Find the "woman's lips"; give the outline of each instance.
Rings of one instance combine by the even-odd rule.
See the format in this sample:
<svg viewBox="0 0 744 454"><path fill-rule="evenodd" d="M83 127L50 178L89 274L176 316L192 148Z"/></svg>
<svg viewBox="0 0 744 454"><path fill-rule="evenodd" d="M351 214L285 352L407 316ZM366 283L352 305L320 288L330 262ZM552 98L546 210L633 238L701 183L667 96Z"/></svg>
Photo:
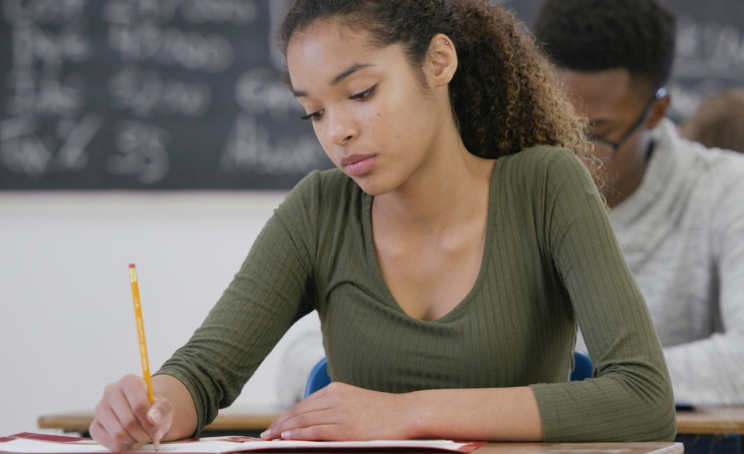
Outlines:
<svg viewBox="0 0 744 454"><path fill-rule="evenodd" d="M352 154L341 159L341 166L345 168L348 174L354 176L362 175L371 171L376 159L376 155L368 155Z"/></svg>

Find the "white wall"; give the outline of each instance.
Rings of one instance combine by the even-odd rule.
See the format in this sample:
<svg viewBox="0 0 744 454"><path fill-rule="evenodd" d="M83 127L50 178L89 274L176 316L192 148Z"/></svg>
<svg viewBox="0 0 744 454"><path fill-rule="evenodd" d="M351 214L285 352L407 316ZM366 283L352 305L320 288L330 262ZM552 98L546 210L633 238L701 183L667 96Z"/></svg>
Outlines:
<svg viewBox="0 0 744 454"><path fill-rule="evenodd" d="M4 193L0 195L0 436L25 431L40 431L35 423L39 415L93 408L100 397L105 384L127 373L141 374L128 273L129 262L137 265L151 368L154 372L191 335L230 281L266 221L285 193L226 192L120 193ZM286 343L304 330L319 324L313 313L292 328L245 387L237 403L271 404L279 402L274 384L280 357Z"/></svg>

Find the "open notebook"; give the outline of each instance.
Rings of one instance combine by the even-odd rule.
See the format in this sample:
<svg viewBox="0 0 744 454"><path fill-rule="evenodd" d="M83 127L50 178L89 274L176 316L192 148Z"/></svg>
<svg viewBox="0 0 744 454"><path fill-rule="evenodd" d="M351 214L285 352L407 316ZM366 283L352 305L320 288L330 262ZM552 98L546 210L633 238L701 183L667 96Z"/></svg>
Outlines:
<svg viewBox="0 0 744 454"><path fill-rule="evenodd" d="M262 450L297 450L320 449L324 450L335 449L341 450L380 449L440 450L463 453L467 453L485 444L485 442L460 442L449 440L382 440L349 442L317 441L295 441L283 440L267 441L257 438L237 436L233 437L210 437L161 443L158 452L199 454L206 453L232 453ZM108 449L87 438L29 433L21 433L0 438L0 453L31 453L36 454L73 453L77 454L94 453L111 453ZM155 452L154 446L149 444L144 446L138 451L128 451L128 453L139 452Z"/></svg>

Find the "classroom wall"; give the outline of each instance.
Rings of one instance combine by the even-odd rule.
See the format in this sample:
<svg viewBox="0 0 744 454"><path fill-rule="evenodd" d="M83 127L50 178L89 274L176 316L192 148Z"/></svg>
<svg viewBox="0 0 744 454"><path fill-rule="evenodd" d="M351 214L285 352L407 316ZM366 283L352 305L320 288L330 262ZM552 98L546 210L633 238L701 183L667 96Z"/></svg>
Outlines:
<svg viewBox="0 0 744 454"><path fill-rule="evenodd" d="M128 273L129 262L137 265L151 368L155 371L194 331L237 271L255 237L286 193L270 192L66 193L0 193L0 353L0 436L25 431L40 431L36 424L38 415L94 408L105 385L127 373L141 374ZM317 318L313 313L294 326L247 384L237 403L278 404L274 382L285 343L306 327L318 326Z"/></svg>

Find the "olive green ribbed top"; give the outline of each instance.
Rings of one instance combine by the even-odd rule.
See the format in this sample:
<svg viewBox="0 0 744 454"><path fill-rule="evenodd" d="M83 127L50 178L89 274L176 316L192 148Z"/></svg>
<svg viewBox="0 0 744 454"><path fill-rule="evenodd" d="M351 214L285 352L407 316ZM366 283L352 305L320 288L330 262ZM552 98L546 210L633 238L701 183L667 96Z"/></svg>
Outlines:
<svg viewBox="0 0 744 454"><path fill-rule="evenodd" d="M234 280L192 338L159 371L181 379L192 394L198 412L198 432L216 417L218 409L231 404L254 371L291 325L314 308L319 314L332 380L370 389L398 393L422 389L502 387L533 385L547 441L597 441L672 440L675 433L675 412L672 391L663 355L643 299L621 255L604 208L586 169L569 150L540 146L497 160L492 171L486 244L479 274L471 292L450 312L436 321L422 321L406 315L392 298L379 269L371 233L371 198L339 170L310 173L285 199L260 234ZM578 321L595 366L595 378L580 382L568 382Z"/></svg>

